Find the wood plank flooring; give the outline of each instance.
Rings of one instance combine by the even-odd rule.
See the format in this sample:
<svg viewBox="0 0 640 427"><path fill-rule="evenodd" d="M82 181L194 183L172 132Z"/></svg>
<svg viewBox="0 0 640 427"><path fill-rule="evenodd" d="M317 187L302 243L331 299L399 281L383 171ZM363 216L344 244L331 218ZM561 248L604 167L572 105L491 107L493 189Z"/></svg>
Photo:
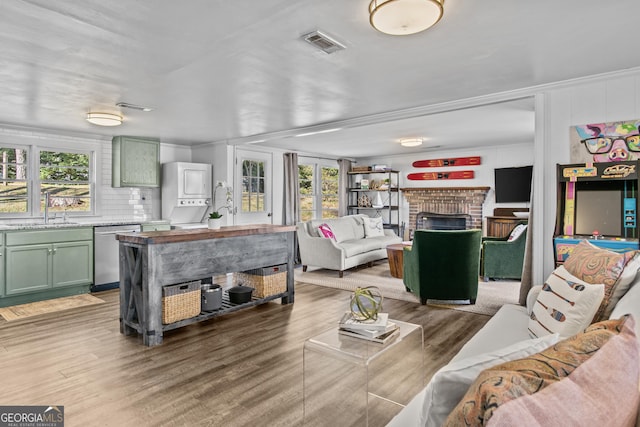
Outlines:
<svg viewBox="0 0 640 427"><path fill-rule="evenodd" d="M334 326L348 304L350 292L297 283L295 304L282 306L278 301L167 332L162 345L150 348L143 346L140 337L125 337L119 333L118 290L94 294L107 303L12 322L0 321L0 405L64 405L66 426L255 426L300 426L303 419L303 344L306 339ZM383 307L395 319L423 325L425 337L425 384L435 371L447 362L472 335L486 323L488 316L430 307L408 302L386 299Z"/></svg>

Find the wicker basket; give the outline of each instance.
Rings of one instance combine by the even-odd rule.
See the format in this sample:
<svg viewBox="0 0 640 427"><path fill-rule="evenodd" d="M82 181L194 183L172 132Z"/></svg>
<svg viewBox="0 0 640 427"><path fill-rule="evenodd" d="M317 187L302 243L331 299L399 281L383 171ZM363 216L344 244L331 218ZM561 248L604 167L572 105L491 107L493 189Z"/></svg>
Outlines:
<svg viewBox="0 0 640 427"><path fill-rule="evenodd" d="M257 298L263 298L277 294L284 293L287 288L287 265L283 264L274 266L248 270L238 274L238 282L254 288L253 296Z"/></svg>
<svg viewBox="0 0 640 427"><path fill-rule="evenodd" d="M165 286L163 287L162 310L162 323L167 324L190 318L198 315L201 310L201 280L191 282Z"/></svg>

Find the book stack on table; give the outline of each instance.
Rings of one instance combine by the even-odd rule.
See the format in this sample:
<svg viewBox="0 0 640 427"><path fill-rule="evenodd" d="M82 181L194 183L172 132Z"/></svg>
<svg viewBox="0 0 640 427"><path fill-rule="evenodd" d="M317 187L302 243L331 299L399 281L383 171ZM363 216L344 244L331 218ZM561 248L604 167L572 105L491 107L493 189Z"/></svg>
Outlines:
<svg viewBox="0 0 640 427"><path fill-rule="evenodd" d="M391 340L397 336L399 332L399 326L388 320L388 313L379 313L376 320L368 320L362 321L355 318L350 312L346 312L341 319L339 323L339 334L371 341L379 343L385 343Z"/></svg>

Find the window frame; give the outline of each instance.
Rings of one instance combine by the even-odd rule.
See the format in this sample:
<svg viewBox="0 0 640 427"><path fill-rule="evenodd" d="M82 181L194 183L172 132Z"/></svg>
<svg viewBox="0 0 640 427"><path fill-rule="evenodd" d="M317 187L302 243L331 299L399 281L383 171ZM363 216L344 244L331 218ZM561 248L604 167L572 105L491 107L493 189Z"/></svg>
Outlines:
<svg viewBox="0 0 640 427"><path fill-rule="evenodd" d="M325 212L322 202L325 195L322 191L322 168L329 168L336 169L339 173L339 168L335 160L308 158L300 157L298 164L300 166L311 166L313 175L311 182L312 186L312 198L313 200L312 219L324 219L323 213ZM302 194L299 194L299 202L301 205L301 198ZM339 187L338 191L335 195L339 198ZM334 217L325 217L329 219ZM298 179L300 179L300 175L298 175ZM337 179L339 181L339 175Z"/></svg>
<svg viewBox="0 0 640 427"><path fill-rule="evenodd" d="M95 216L99 210L98 203L97 168L100 150L99 144L82 142L83 148L77 148L78 143L57 143L53 144L20 143L4 141L5 138L0 138L0 146L15 149L26 149L28 158L26 163L27 169L27 212L10 212L4 213L0 212L0 219L35 219L42 218L44 213L40 206L42 184L40 180L40 152L45 151L71 153L88 155L89 159L89 184L91 209L88 211L69 211L69 216ZM43 138L37 138L39 142Z"/></svg>

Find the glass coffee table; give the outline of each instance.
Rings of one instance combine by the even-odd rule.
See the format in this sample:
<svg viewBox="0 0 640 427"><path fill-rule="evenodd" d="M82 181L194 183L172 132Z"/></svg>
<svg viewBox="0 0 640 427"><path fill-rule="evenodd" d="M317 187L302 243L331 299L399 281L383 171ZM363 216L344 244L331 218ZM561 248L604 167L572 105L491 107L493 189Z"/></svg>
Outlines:
<svg viewBox="0 0 640 427"><path fill-rule="evenodd" d="M341 335L335 327L305 341L304 346L304 425L319 426L333 425L346 426L385 426L424 386L423 351L423 331L421 326L389 319L400 327L400 334L391 341L381 344L358 338Z"/></svg>

